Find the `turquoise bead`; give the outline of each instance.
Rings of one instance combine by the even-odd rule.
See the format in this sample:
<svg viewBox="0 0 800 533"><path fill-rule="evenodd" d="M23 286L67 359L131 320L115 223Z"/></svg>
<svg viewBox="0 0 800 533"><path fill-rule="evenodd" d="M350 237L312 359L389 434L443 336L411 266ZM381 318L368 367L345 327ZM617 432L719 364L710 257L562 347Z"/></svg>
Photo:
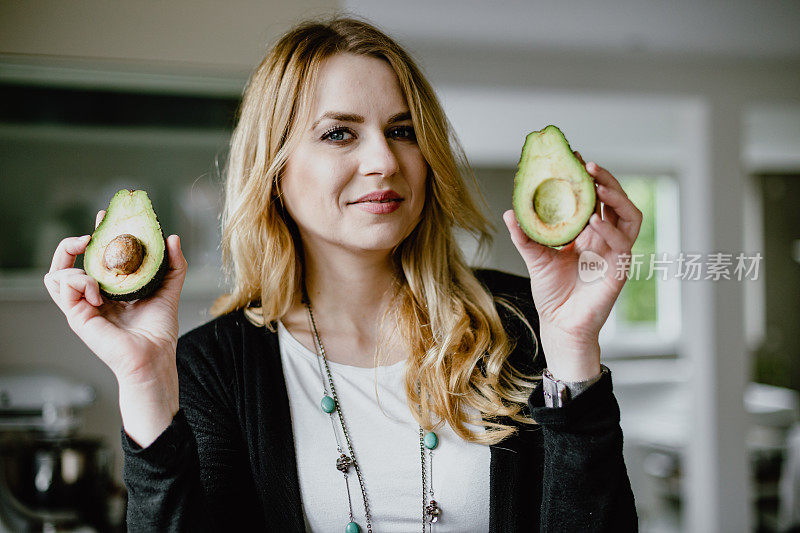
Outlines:
<svg viewBox="0 0 800 533"><path fill-rule="evenodd" d="M429 449L433 449L437 447L438 443L438 436L432 431L425 434L423 440L425 447Z"/></svg>
<svg viewBox="0 0 800 533"><path fill-rule="evenodd" d="M327 413L332 413L335 409L335 401L330 396L326 395L321 399L321 406L323 410Z"/></svg>
<svg viewBox="0 0 800 533"><path fill-rule="evenodd" d="M349 522L346 527L345 532L346 533L360 533L360 528L356 522Z"/></svg>

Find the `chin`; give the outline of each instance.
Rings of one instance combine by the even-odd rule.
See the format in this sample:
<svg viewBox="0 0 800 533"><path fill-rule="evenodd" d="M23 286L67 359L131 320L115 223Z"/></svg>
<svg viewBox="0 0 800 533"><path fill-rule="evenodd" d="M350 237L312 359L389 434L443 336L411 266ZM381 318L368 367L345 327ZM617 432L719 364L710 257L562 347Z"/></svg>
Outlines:
<svg viewBox="0 0 800 533"><path fill-rule="evenodd" d="M383 241L363 242L356 243L352 246L354 250L365 252L384 252L389 253L402 241L400 240L392 240L390 241Z"/></svg>
<svg viewBox="0 0 800 533"><path fill-rule="evenodd" d="M375 232L365 237L364 235L345 242L351 248L367 252L373 252L382 251L389 252L404 240L405 236L399 233L391 232L391 234L380 232Z"/></svg>

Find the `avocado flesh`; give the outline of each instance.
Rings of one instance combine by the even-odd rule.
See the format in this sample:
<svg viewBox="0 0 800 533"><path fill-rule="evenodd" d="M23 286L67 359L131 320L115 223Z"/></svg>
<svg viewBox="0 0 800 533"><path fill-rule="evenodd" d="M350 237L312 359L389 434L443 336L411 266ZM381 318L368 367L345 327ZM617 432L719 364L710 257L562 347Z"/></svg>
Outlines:
<svg viewBox="0 0 800 533"><path fill-rule="evenodd" d="M596 204L594 180L574 154L562 132L556 126L550 125L541 130L530 133L526 138L515 178L513 198L513 206L519 225L532 240L551 247L561 246L574 240L587 224Z"/></svg>
<svg viewBox="0 0 800 533"><path fill-rule="evenodd" d="M84 269L88 275L97 280L102 295L111 300L128 301L147 297L161 285L168 265L168 258L165 239L150 200L145 191L122 189L113 196L103 219L94 232L84 253ZM137 240L142 250L134 250L140 256L132 257L134 267L126 269L119 269L119 262L113 263L109 261L113 251L115 255L119 253L118 247L121 242L128 245ZM124 272L136 268L128 274Z"/></svg>

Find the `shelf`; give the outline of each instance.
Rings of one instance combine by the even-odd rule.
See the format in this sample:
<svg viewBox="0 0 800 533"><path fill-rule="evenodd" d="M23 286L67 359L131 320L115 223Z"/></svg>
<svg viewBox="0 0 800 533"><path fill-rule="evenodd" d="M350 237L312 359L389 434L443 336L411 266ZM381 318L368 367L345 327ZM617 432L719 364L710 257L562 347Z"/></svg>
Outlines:
<svg viewBox="0 0 800 533"><path fill-rule="evenodd" d="M25 270L0 272L0 302L32 302L47 301L51 300L42 280L47 270ZM181 293L182 298L212 298L224 293L222 272L212 268L190 268Z"/></svg>

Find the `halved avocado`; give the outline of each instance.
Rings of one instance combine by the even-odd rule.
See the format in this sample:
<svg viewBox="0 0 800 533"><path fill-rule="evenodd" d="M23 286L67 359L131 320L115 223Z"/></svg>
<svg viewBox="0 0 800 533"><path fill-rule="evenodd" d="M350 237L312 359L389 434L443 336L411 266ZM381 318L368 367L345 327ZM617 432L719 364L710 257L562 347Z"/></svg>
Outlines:
<svg viewBox="0 0 800 533"><path fill-rule="evenodd" d="M555 125L549 125L539 131L535 131L527 135L515 179L513 198L513 207L521 228L532 239L542 244L553 247L564 245L574 240L587 224L596 204L596 195L594 180L574 154L562 132Z"/></svg>
<svg viewBox="0 0 800 533"><path fill-rule="evenodd" d="M84 253L84 271L97 281L102 295L112 300L129 301L147 297L161 285L169 262L165 239L150 200L145 191L122 189L113 196L103 219L94 232Z"/></svg>

